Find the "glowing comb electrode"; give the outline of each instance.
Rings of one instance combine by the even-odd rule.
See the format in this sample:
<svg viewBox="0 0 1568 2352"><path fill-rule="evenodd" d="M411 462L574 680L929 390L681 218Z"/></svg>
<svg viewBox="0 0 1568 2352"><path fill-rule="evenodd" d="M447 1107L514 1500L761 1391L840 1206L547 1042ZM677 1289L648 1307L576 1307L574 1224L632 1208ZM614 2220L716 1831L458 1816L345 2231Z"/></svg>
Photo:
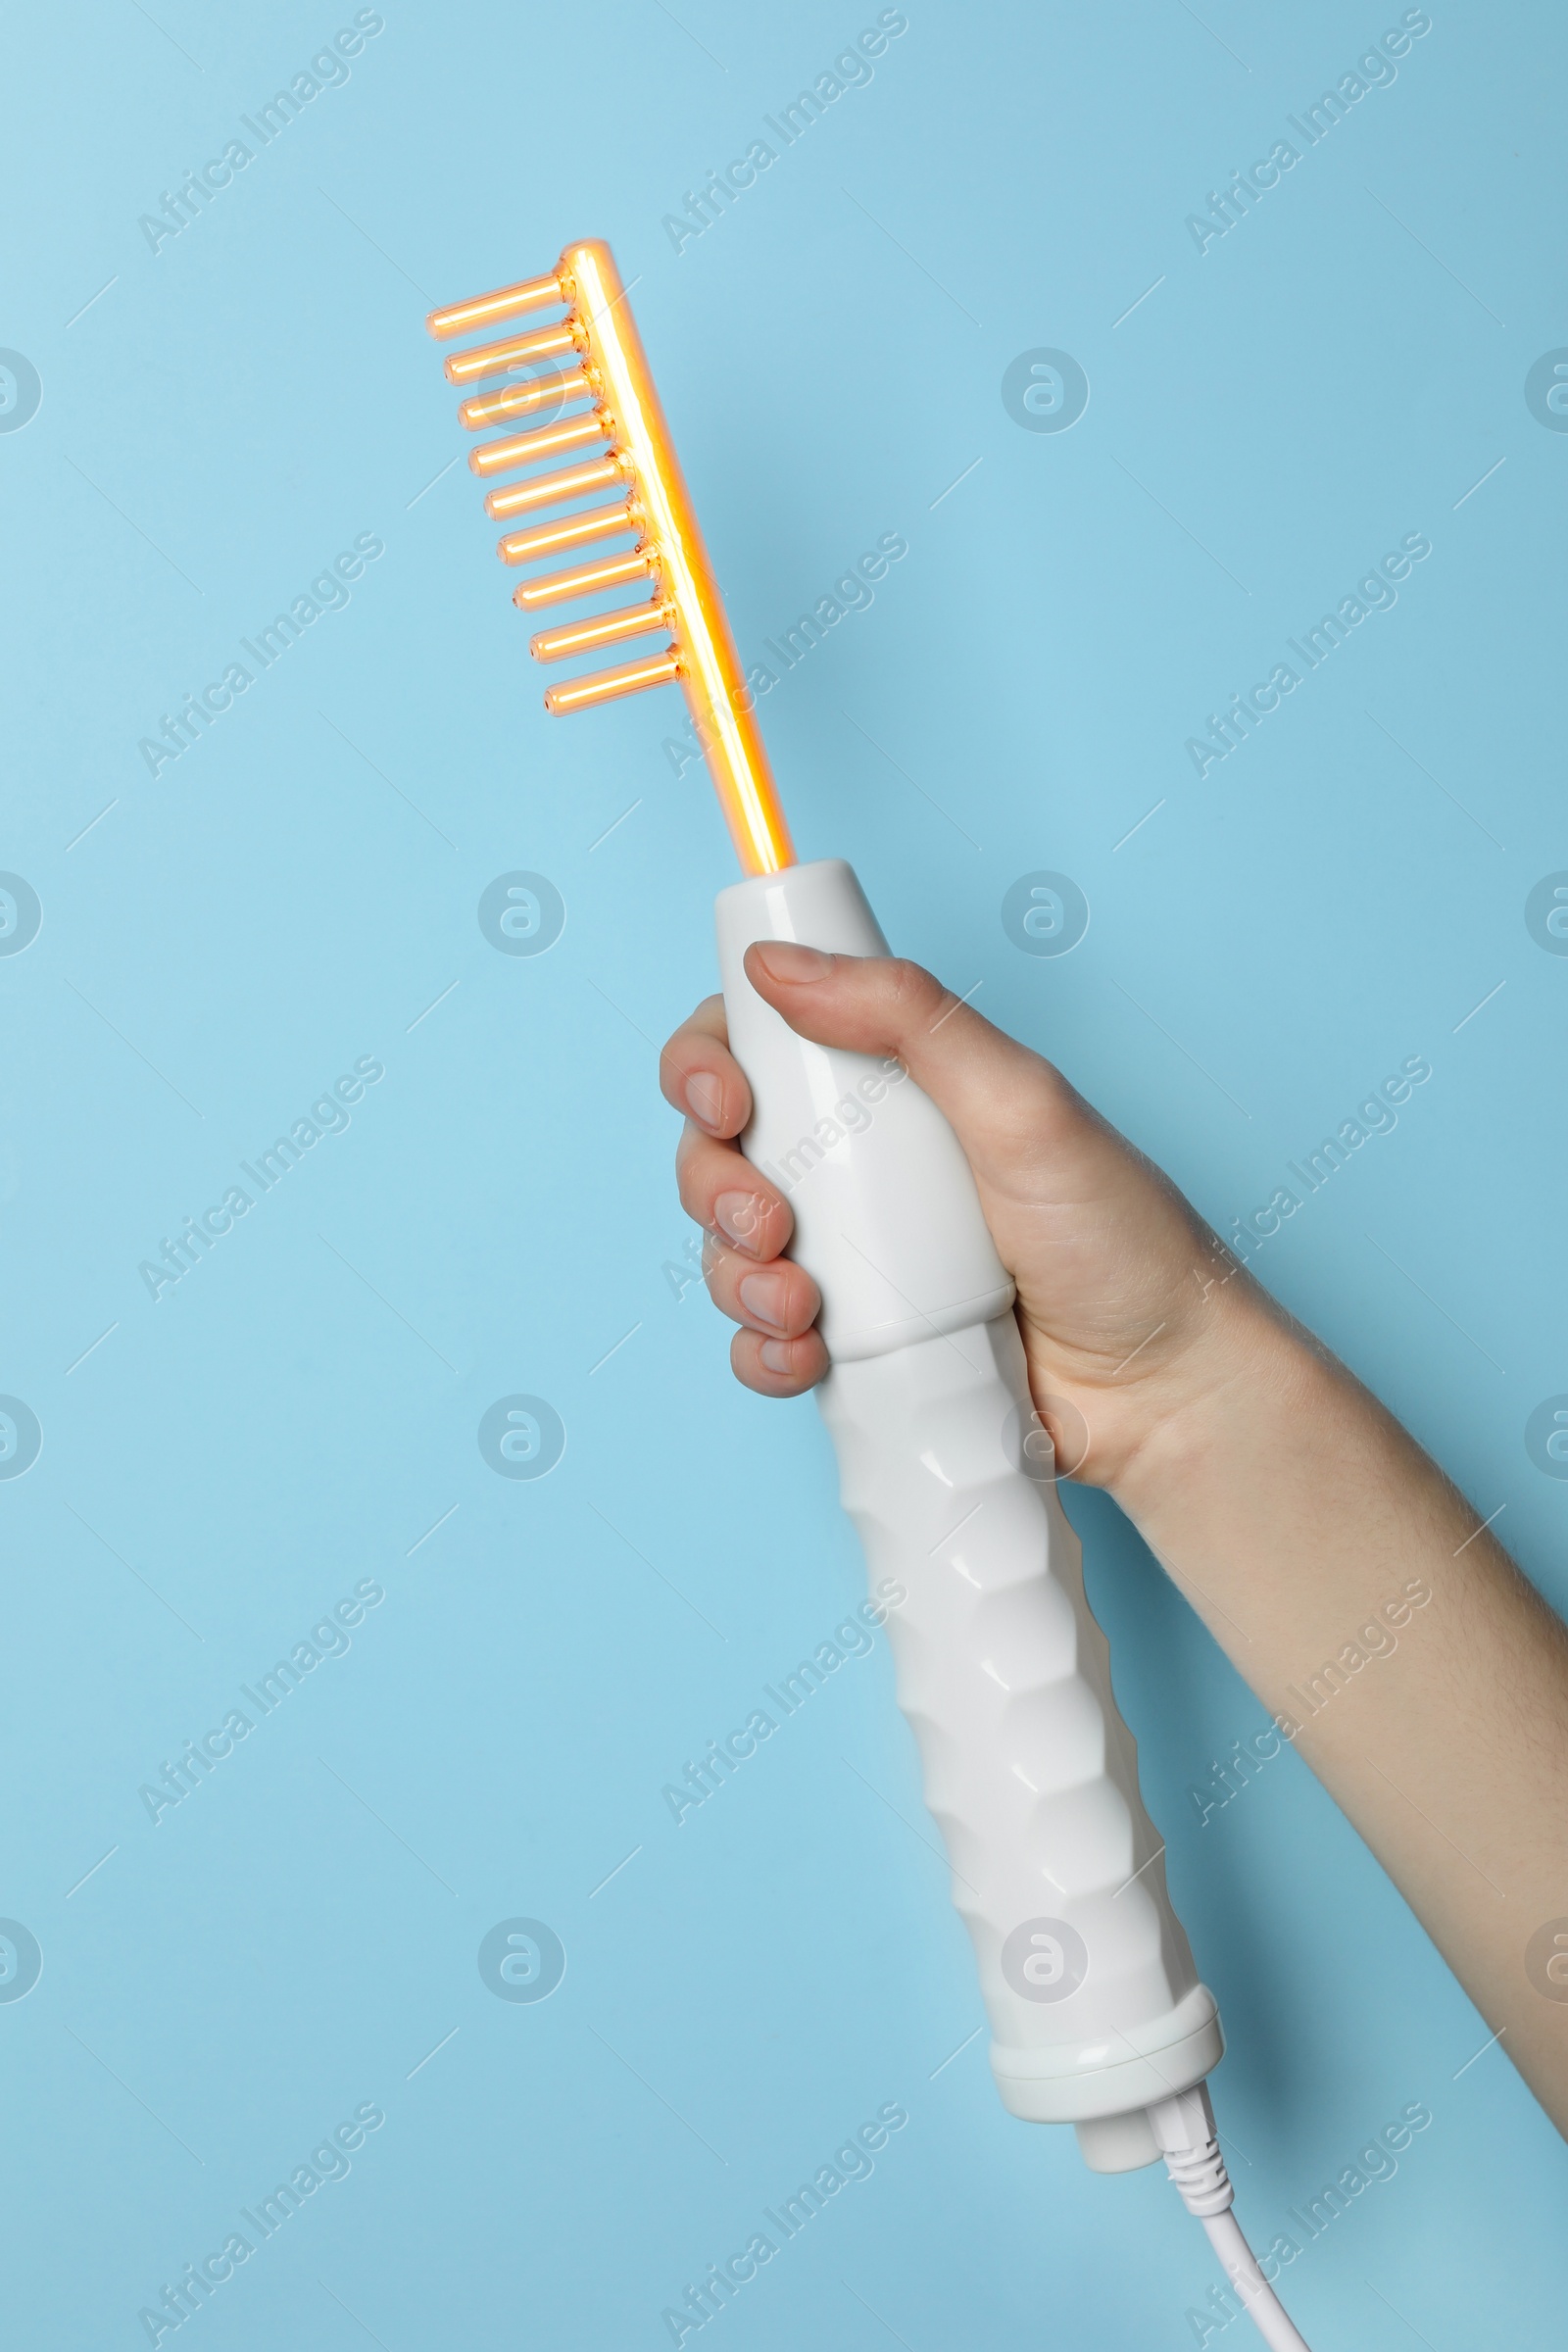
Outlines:
<svg viewBox="0 0 1568 2352"><path fill-rule="evenodd" d="M715 919L731 1046L751 1084L755 1110L741 1149L788 1196L796 1222L791 1253L816 1279L831 1368L816 1394L839 1456L842 1498L860 1535L873 1577L895 1579L907 1596L886 1619L901 1700L920 1751L925 1797L948 1848L955 1902L972 1936L992 2035L991 2066L1004 2105L1023 2120L1073 2124L1090 2167L1119 2173L1163 2158L1187 2205L1202 2221L1236 2294L1274 2352L1307 2352L1236 2225L1204 2078L1224 2052L1219 2019L1164 1887L1163 1846L1141 1802L1134 1742L1114 1704L1106 1642L1084 1598L1080 1545L1059 1504L1050 1440L1033 1407L1009 1279L996 1255L966 1160L950 1124L911 1081L863 1055L809 1045L753 990L743 967L749 945L779 938L857 956L889 953L855 874L841 859L798 864L724 610L620 280L604 242L568 245L554 271L429 315L435 338L506 332L452 352L445 372L455 386L511 378L460 404L467 429L540 419L470 452L492 518L537 517L504 533L498 551L508 564L544 564L517 584L514 601L526 612L636 584L634 603L538 630L531 653L549 662L652 636L665 641L626 662L549 687L545 707L559 714L671 681L682 687L746 879L719 894ZM832 1120L845 1103L873 1105L869 1118ZM545 310L562 316L518 331L514 322Z"/></svg>

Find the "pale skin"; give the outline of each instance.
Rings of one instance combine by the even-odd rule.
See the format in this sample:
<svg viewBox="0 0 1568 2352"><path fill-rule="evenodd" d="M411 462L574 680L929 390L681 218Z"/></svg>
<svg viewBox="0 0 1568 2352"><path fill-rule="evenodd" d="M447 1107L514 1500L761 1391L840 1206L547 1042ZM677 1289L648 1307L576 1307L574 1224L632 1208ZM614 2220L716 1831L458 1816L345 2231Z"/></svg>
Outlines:
<svg viewBox="0 0 1568 2352"><path fill-rule="evenodd" d="M1383 1406L1226 1253L1168 1179L1110 1127L1048 1061L993 1026L916 965L768 943L748 952L751 983L807 1039L900 1060L951 1121L966 1152L998 1251L1014 1280L1033 1396L1064 1465L1112 1495L1271 1715L1295 1726L1294 1743L1387 1870L1556 2127L1568 2136L1568 2002L1543 1991L1551 1945L1526 1956L1536 1931L1560 1920L1568 1954L1568 1633L1445 1475ZM743 1384L766 1396L796 1396L827 1372L815 1284L787 1257L792 1211L740 1154L751 1092L727 1046L722 1001L712 997L672 1036L661 1063L663 1094L687 1120L676 1154L681 1202L707 1233L706 1275L714 1303L736 1324L731 1364ZM1431 1596L1409 1610L1396 1646L1351 1673L1314 1710L1305 1687L1416 1586Z"/></svg>

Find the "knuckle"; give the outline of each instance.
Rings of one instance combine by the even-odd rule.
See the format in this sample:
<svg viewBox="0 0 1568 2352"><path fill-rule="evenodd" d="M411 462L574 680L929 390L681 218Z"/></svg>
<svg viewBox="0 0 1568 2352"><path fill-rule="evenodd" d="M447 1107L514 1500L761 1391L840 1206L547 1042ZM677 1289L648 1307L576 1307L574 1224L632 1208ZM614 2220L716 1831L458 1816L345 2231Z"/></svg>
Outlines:
<svg viewBox="0 0 1568 2352"><path fill-rule="evenodd" d="M727 1319L740 1324L743 1319L734 1292L733 1278L726 1267L706 1260L705 1252L704 1278L711 1303Z"/></svg>
<svg viewBox="0 0 1568 2352"><path fill-rule="evenodd" d="M677 1196L685 1213L701 1226L708 1225L708 1185L703 1181L697 1165L690 1155L677 1158L676 1169Z"/></svg>
<svg viewBox="0 0 1568 2352"><path fill-rule="evenodd" d="M930 1007L944 993L940 982L926 969L909 958L892 958L889 969L888 987L892 1007L900 1015L912 1016Z"/></svg>

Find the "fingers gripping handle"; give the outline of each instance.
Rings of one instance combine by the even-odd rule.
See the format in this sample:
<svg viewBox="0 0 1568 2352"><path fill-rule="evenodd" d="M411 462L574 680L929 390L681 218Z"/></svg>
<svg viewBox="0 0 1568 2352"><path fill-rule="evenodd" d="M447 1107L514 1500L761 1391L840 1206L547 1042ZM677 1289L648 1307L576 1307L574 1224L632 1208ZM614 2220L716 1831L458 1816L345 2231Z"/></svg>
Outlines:
<svg viewBox="0 0 1568 2352"><path fill-rule="evenodd" d="M752 987L744 971L744 952L756 940L777 938L858 956L887 956L888 948L849 864L829 859L754 878L720 893L716 906L719 956L732 1048L752 1083L755 1115L741 1142L747 1154L791 1203L797 1229L791 1254L810 1270L824 1295L819 1328L835 1362L854 1360L993 1316L1010 1304L1014 1288L995 1252L961 1148L947 1121L894 1060L817 1047L797 1036Z"/></svg>
<svg viewBox="0 0 1568 2352"><path fill-rule="evenodd" d="M950 1125L897 1064L804 1042L749 986L742 959L752 941L779 937L856 956L888 952L853 872L835 860L744 881L718 899L719 952L732 1043L757 1104L742 1148L792 1203L796 1255L822 1289L821 1326L834 1365L818 1396L839 1455L843 1499L861 1536L872 1577L897 1576L909 1595L889 1621L901 1704L919 1743L926 1800L945 1838L956 1905L973 1937L993 2038L992 2064L1004 2103L1021 2118L1092 2125L1173 2095L1203 2076L1223 2052L1217 2015L1166 1895L1158 1838L1139 1798L1135 1747L1111 1696L1106 1644L1084 1596L1079 1546L1056 1496L1046 1439L1033 1410L1008 1279L995 1254L965 1158ZM1153 2141L1134 2131L1085 2147L1106 2169L1153 2159Z"/></svg>

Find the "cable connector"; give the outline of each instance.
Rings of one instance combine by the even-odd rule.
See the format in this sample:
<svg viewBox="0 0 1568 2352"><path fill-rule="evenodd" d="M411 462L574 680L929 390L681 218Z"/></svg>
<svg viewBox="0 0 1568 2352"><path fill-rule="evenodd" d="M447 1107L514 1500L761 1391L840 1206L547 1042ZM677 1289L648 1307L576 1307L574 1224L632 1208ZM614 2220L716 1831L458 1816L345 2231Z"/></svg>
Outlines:
<svg viewBox="0 0 1568 2352"><path fill-rule="evenodd" d="M1221 2152L1206 2080L1171 2098L1153 2103L1146 2112L1170 2176L1190 2213L1203 2221L1232 2207L1234 2192Z"/></svg>
<svg viewBox="0 0 1568 2352"><path fill-rule="evenodd" d="M1147 2110L1149 2123L1172 2180L1189 2211L1200 2221L1223 2266L1232 2290L1256 2327L1270 2352L1310 2352L1263 2276L1232 2211L1235 2193L1221 2153L1206 2081L1174 2096L1151 2104Z"/></svg>

